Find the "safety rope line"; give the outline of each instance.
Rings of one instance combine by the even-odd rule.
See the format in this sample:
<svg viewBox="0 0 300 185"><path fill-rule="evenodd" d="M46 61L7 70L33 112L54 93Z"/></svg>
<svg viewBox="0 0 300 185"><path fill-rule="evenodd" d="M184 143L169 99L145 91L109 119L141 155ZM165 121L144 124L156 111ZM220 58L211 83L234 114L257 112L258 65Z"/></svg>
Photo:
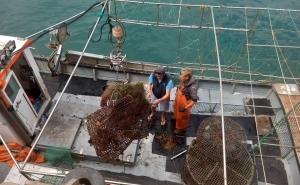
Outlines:
<svg viewBox="0 0 300 185"><path fill-rule="evenodd" d="M287 28L289 25L290 24L294 21L292 20L295 19L299 17L300 15L300 14L296 14L298 15L293 18L292 19L289 23L289 24L286 25L283 29ZM294 31L292 31L288 30L288 31L293 32L298 32L298 30Z"/></svg>
<svg viewBox="0 0 300 185"><path fill-rule="evenodd" d="M246 32L246 38L247 48L246 46L247 52L248 65L249 75L250 81L252 81L251 69L250 62L249 48L248 41L248 35ZM256 126L256 131L258 142L259 148L261 149L259 133L258 132L258 128L257 123L258 123L256 114L256 110L257 109L253 108L253 112L255 120ZM260 156L262 163L262 168L265 182L267 185L266 175L265 171L264 164L262 156L262 152L260 149ZM255 106L254 103L254 99L253 86L251 82L250 87L251 91L252 103L253 107ZM246 30L248 25L247 16L247 9L245 9L245 14Z"/></svg>
<svg viewBox="0 0 300 185"><path fill-rule="evenodd" d="M295 82L298 88L299 90L300 88L298 82L296 81L292 71L291 70L287 62L287 60L284 55L280 47L278 48L281 54L283 59L286 64L287 67ZM274 41L275 41L277 45L279 45L278 41L276 37L275 32L272 33L274 33L273 37L274 35Z"/></svg>
<svg viewBox="0 0 300 185"><path fill-rule="evenodd" d="M259 10L257 10L251 25L249 31L247 33L247 39L252 31L253 33L254 33L252 36L252 40L253 38L255 33L255 31L253 31L252 30L254 24L257 18L257 16L259 12ZM237 67L241 56L243 51L244 51L244 47L246 42L246 40L245 40L239 55L237 59L238 61L236 63L235 69L236 71L236 67ZM232 74L232 79L234 78L234 74ZM245 17L246 15L246 8L245 10Z"/></svg>
<svg viewBox="0 0 300 185"><path fill-rule="evenodd" d="M300 34L295 23L293 18L289 10L288 11L288 12L291 18L296 30L297 30L298 36L300 36ZM299 16L299 15L298 14L298 16Z"/></svg>

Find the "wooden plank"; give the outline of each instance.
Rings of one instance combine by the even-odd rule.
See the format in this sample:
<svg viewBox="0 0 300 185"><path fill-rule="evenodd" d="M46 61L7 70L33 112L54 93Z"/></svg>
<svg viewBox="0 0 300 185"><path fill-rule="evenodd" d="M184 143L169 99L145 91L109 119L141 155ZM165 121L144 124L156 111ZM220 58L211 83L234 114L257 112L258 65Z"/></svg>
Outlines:
<svg viewBox="0 0 300 185"><path fill-rule="evenodd" d="M279 97L284 109L285 113L289 113L288 112L293 106L294 105L298 102L300 101L300 95L292 95L280 94Z"/></svg>
<svg viewBox="0 0 300 185"><path fill-rule="evenodd" d="M291 117L289 116L287 120L292 134L292 136L294 143L295 146L300 146L300 125L298 125L298 123L300 124L300 118ZM285 114L289 112L296 103L300 101L300 95L294 95L280 94L278 95L283 107ZM298 159L298 164L300 161L300 150L294 150L296 151L296 155ZM295 111L296 115L296 116L300 116L300 115L299 111ZM291 115L294 116L294 114Z"/></svg>
<svg viewBox="0 0 300 185"><path fill-rule="evenodd" d="M268 116L257 116L256 119L257 126L258 132L259 135L263 135L265 133L269 132L271 129L271 124Z"/></svg>

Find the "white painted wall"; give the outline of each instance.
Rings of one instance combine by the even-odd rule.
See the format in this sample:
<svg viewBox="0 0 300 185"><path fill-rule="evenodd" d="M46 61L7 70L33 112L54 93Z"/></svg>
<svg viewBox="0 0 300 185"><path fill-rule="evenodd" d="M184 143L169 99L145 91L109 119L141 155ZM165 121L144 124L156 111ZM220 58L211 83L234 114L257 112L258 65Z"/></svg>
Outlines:
<svg viewBox="0 0 300 185"><path fill-rule="evenodd" d="M1 113L0 116L0 134L3 138L5 141L5 143L16 142L22 146L26 145L25 144L25 142L21 139L12 127L10 123L7 120Z"/></svg>

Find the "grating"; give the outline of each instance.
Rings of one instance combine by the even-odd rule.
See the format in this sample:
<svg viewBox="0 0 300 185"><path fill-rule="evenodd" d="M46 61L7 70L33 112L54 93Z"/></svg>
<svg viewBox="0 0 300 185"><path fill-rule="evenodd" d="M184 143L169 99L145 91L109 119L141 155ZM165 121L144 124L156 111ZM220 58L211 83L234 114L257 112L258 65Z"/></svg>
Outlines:
<svg viewBox="0 0 300 185"><path fill-rule="evenodd" d="M40 180L40 182L49 184L54 185L61 185L64 179L64 177L54 176L44 175Z"/></svg>
<svg viewBox="0 0 300 185"><path fill-rule="evenodd" d="M224 183L223 172L224 167L222 162L215 161L209 158L204 154L200 152L200 147L196 144L196 140L193 140L187 152L186 159L184 167L184 175L186 184L191 185L222 184ZM226 163L227 165L227 180L228 184L237 185L246 185L251 183L254 173L254 165L251 157L247 150L243 148L243 152L241 157L235 161Z"/></svg>
<svg viewBox="0 0 300 185"><path fill-rule="evenodd" d="M223 157L222 129L222 125L221 116L215 117L210 117L203 120L198 128L197 133L197 142L199 150L214 161L222 161ZM243 154L247 143L246 134L242 127L237 123L230 118L224 117L225 134L226 154L226 160L229 162L234 161L240 158Z"/></svg>
<svg viewBox="0 0 300 185"><path fill-rule="evenodd" d="M119 156L123 154L123 152L130 144L134 139L140 139L148 135L148 124L146 118L147 117L143 117L135 115L136 110L132 108L134 100L132 96L128 95L116 101L114 105L105 106L92 114L88 116L87 122L87 126L88 130L91 140L90 140L94 147L97 155L107 159L108 160L118 160Z"/></svg>

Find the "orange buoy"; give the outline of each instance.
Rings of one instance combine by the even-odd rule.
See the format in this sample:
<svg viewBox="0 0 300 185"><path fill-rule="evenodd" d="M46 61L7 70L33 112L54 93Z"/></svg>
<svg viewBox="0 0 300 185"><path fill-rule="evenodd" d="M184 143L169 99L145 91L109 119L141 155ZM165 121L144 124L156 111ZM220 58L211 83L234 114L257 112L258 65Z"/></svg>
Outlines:
<svg viewBox="0 0 300 185"><path fill-rule="evenodd" d="M112 32L113 36L118 40L122 37L122 28L119 26L115 26L114 28L113 26Z"/></svg>

